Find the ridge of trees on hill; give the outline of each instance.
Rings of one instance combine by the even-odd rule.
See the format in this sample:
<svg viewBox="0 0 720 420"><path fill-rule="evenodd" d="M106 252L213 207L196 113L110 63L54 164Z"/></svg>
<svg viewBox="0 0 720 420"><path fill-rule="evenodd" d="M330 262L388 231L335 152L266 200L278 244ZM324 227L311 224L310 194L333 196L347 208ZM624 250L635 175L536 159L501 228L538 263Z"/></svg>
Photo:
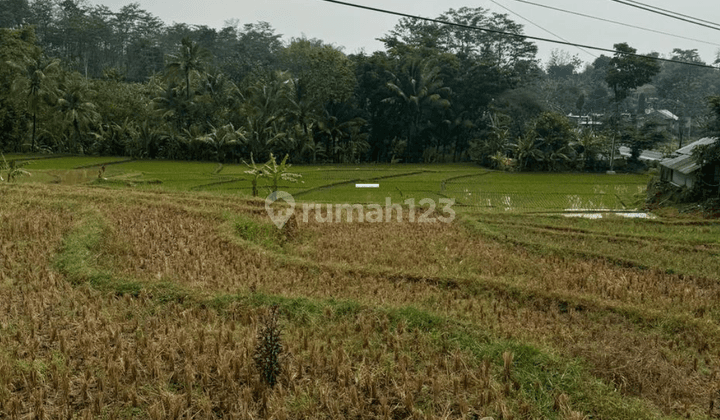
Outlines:
<svg viewBox="0 0 720 420"><path fill-rule="evenodd" d="M0 151L39 151L130 156L140 158L212 160L231 162L289 155L292 162L435 162L472 160L487 166L511 170L607 170L617 144L632 148L631 162L637 162L641 150L660 145L670 148L714 131L706 97L720 94L720 73L716 70L653 61L626 55L637 50L624 43L615 45L614 57L601 56L584 67L578 57L557 49L543 67L537 57L537 46L525 39L402 18L393 30L379 38L385 45L384 51L346 55L341 48L316 39L294 38L285 43L268 22L241 24L233 19L221 29L178 23L167 25L134 2L115 12L103 5L91 6L81 0L0 0ZM449 9L440 20L491 28L522 35L524 28L504 15L477 8ZM673 49L671 60L702 62L696 50ZM653 116L652 109L672 111L677 121Z"/></svg>

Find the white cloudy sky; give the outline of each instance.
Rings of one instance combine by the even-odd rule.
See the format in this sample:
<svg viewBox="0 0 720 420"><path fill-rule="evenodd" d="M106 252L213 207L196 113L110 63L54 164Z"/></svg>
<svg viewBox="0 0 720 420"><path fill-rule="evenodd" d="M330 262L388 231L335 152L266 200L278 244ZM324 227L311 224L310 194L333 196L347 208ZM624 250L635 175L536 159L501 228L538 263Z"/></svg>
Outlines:
<svg viewBox="0 0 720 420"><path fill-rule="evenodd" d="M507 8L568 41L612 49L614 43L627 42L641 53L656 51L668 56L674 48L697 49L704 61L713 62L720 47L720 30L705 28L633 8L608 0L529 0L536 3L653 29L700 40L694 41L639 30L546 9L512 0L346 0L354 3L428 17L435 17L451 8L480 7L496 12L509 14L510 18L524 25L526 34L551 39L558 39L507 10ZM388 32L398 21L397 17L334 4L318 0L236 0L230 1L208 0L136 0L142 7L167 23L178 22L221 28L226 20L236 18L241 24L267 20L285 39L303 35L345 47L345 53L353 53L363 49L368 53L382 48L382 44L375 40ZM720 6L716 0L638 0L644 3L714 22L720 23ZM584 61L593 61L594 57L574 48L537 41L540 59L546 60L553 49L560 48L577 55ZM91 0L91 3L106 5L115 11L133 0Z"/></svg>

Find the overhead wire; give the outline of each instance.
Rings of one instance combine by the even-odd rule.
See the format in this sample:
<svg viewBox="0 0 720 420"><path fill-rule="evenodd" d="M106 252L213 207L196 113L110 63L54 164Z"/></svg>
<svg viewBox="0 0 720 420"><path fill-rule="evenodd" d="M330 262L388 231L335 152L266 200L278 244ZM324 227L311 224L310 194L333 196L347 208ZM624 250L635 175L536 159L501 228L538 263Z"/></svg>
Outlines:
<svg viewBox="0 0 720 420"><path fill-rule="evenodd" d="M675 19L696 25L720 31L720 25L715 24L709 25L705 23L697 21L697 19L695 18L688 19L681 16L674 12L669 13L659 10L652 9L651 7L646 7L640 4L634 4L628 1L620 0L609 0L611 1L628 6L636 8Z"/></svg>
<svg viewBox="0 0 720 420"><path fill-rule="evenodd" d="M494 0L490 0L491 2L500 7L515 15L531 24L563 41L571 42L561 36L556 34L551 31L528 19L507 7L499 3ZM580 47L576 47L581 51L593 57L598 58L598 56Z"/></svg>
<svg viewBox="0 0 720 420"><path fill-rule="evenodd" d="M672 11L656 6L649 5L638 1L632 0L625 0L627 1L639 5L652 8L658 10L669 13L675 14L679 16L695 20L701 22L709 24L715 26L720 27L720 24L710 21L695 17Z"/></svg>
<svg viewBox="0 0 720 420"><path fill-rule="evenodd" d="M458 23L446 21L439 19L430 18L368 6L356 4L338 0L318 0L325 2L366 10L380 13L387 14L441 24L476 30L519 38L583 48L616 54L617 50L564 41L560 41L546 38L520 34ZM715 69L719 68L707 64L674 60L658 57L650 56L634 53L623 53L624 56L631 56L641 58L647 58L663 62L667 62L704 68Z"/></svg>
<svg viewBox="0 0 720 420"><path fill-rule="evenodd" d="M525 0L514 0L514 1L552 10L583 17L627 27L664 35L697 42L720 47L720 44L700 39L692 38L663 31L647 28L640 26L625 23L609 19L599 17L582 13L559 8L558 8Z"/></svg>

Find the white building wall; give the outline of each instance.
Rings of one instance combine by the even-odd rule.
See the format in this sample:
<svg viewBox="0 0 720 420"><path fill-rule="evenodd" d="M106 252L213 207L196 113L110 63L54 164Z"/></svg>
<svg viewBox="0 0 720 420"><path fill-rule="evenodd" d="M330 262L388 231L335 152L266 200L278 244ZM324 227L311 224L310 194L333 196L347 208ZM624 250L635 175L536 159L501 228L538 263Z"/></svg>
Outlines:
<svg viewBox="0 0 720 420"><path fill-rule="evenodd" d="M689 188L693 186L693 180L692 176L683 174L675 169L672 174L672 183L676 185L681 187L685 186Z"/></svg>

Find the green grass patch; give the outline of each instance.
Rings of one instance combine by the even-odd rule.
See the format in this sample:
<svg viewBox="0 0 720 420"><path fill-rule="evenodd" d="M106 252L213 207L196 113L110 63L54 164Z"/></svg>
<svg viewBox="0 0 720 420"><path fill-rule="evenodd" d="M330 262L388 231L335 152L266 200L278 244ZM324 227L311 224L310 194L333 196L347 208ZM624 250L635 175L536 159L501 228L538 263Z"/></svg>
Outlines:
<svg viewBox="0 0 720 420"><path fill-rule="evenodd" d="M64 238L61 251L57 255L54 262L56 269L65 275L72 284L80 284L86 282L101 284L105 283L110 279L110 274L102 271L97 268L96 260L98 255L96 252L101 244L105 223L99 213L87 210L81 217L81 222Z"/></svg>
<svg viewBox="0 0 720 420"><path fill-rule="evenodd" d="M238 214L232 220L234 229L237 235L244 240L268 249L279 250L283 239L282 231L272 223L262 222L248 215Z"/></svg>
<svg viewBox="0 0 720 420"><path fill-rule="evenodd" d="M103 268L99 262L103 240L106 228L105 222L101 215L97 212L86 210L77 226L64 238L62 247L54 260L54 267L65 276L72 285L87 284L99 291L110 292L120 296L129 295L137 298L143 291L160 303L173 302L184 302L189 295L188 291L169 281L163 281L147 284L137 281L115 277L111 270Z"/></svg>

